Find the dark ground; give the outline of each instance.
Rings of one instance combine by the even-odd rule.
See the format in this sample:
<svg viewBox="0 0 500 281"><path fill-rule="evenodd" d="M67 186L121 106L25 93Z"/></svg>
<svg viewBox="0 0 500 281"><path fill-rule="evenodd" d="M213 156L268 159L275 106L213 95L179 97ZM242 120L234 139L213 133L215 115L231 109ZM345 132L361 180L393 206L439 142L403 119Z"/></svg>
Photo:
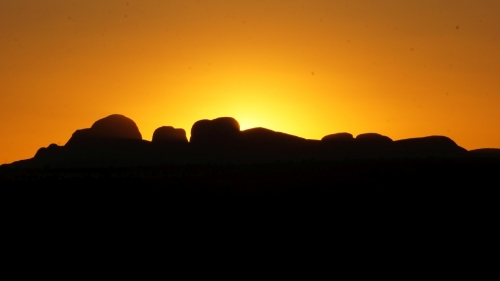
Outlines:
<svg viewBox="0 0 500 281"><path fill-rule="evenodd" d="M39 169L0 168L0 182L4 215L10 222L3 224L5 230L14 240L19 238L32 244L52 246L48 241L63 245L80 245L83 251L106 245L94 251L94 255L110 244L126 252L131 241L149 249L157 249L159 245L197 245L229 245L239 250L239 245L246 245L250 248L263 247L264 256L276 245L283 247L285 256L297 251L297 246L330 254L338 253L339 249L349 255L368 258L373 262L386 255L403 264L415 264L420 271L420 263L409 262L408 257L441 267L444 260L465 262L468 267L475 260L484 265L493 262L486 254L497 239L498 199L500 159L488 158L430 159L345 160L341 161L227 165L189 164L147 168ZM253 200L236 195L265 195ZM222 200L212 195L227 195Z"/></svg>
<svg viewBox="0 0 500 281"><path fill-rule="evenodd" d="M384 192L390 189L392 194L400 192L410 194L414 192L446 193L488 191L496 190L499 186L500 159L476 158L438 159L423 159L347 160L323 162L313 161L291 162L282 162L266 164L182 164L157 167L68 169L32 169L4 168L0 169L0 181L2 188L11 187L34 187L39 188L48 186L70 188L75 187L102 188L113 189L126 187L143 188L155 188L156 192L167 194L197 195L204 194L307 194L312 195L316 194L327 195L363 190L363 192Z"/></svg>

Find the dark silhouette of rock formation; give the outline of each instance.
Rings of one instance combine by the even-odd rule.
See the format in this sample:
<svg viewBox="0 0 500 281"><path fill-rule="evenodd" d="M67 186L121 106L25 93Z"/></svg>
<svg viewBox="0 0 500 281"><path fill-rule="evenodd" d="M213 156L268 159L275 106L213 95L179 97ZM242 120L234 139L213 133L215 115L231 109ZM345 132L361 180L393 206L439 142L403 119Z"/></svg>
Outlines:
<svg viewBox="0 0 500 281"><path fill-rule="evenodd" d="M494 148L484 148L480 149L477 149L469 151L469 154L474 157L478 157L495 158L500 158L500 149Z"/></svg>
<svg viewBox="0 0 500 281"><path fill-rule="evenodd" d="M122 139L120 140L142 140L142 136L137 126L134 121L122 115L114 114L97 121L88 129L77 130L72 136L65 146L72 146L91 145L105 141Z"/></svg>
<svg viewBox="0 0 500 281"><path fill-rule="evenodd" d="M327 135L328 136L323 137L321 141L325 144L329 144L334 145L341 144L352 143L354 140L354 138L352 134L343 132L345 133L339 133Z"/></svg>
<svg viewBox="0 0 500 281"><path fill-rule="evenodd" d="M62 147L61 147L56 144L50 144L47 148L43 147L39 149L35 155L35 158L39 158L46 157L54 156L58 154L58 152L60 152Z"/></svg>
<svg viewBox="0 0 500 281"><path fill-rule="evenodd" d="M303 144L306 139L295 136L279 132L277 132L263 128L259 127L246 130L241 132L241 140L244 144L251 145L263 146L268 145L274 146L287 145L292 145Z"/></svg>
<svg viewBox="0 0 500 281"><path fill-rule="evenodd" d="M296 136L259 127L246 130L241 132L238 150L241 151L242 158L247 162L253 162L257 163L262 162L285 161L298 161L310 158L310 156L317 153L313 152L311 148L314 147L318 148L319 141L309 140Z"/></svg>
<svg viewBox="0 0 500 281"><path fill-rule="evenodd" d="M349 191L359 196L364 192L371 200L374 193L384 197L393 192L403 201L413 197L423 189L431 190L422 198L435 198L439 191L447 201L450 195L456 194L458 186L465 186L463 193L468 197L471 189L480 186L489 186L497 181L496 171L500 170L500 149L483 149L468 151L459 146L452 140L443 136L434 136L393 141L388 137L374 133L361 134L354 138L350 133L340 133L328 135L319 140L311 140L263 128L255 128L241 131L236 119L226 117L195 122L191 130L191 142L187 142L185 130L164 126L154 132L152 142L143 140L135 122L121 115L112 115L98 121L90 128L76 131L64 147L53 144L38 150L34 158L0 166L0 186L17 186L28 183L34 186L56 186L73 187L79 185L90 187L130 186L137 187L162 187L158 189L168 194L273 194L329 194L337 198L344 198L338 193ZM370 189L344 188L361 186L370 186ZM400 196L403 189L408 191L405 196ZM414 183L418 189L407 188ZM388 186L398 187L390 192Z"/></svg>
<svg viewBox="0 0 500 281"><path fill-rule="evenodd" d="M134 121L122 115L114 114L96 121L90 128L75 131L67 143L61 147L53 144L46 148L40 148L34 158L34 162L29 165L48 167L100 167L131 166L144 165L151 162L148 159L150 156L147 149L149 142L142 140L142 136L137 126Z"/></svg>
<svg viewBox="0 0 500 281"><path fill-rule="evenodd" d="M356 144L353 135L349 133L344 132L342 133L331 134L326 136L321 139L321 144L323 148L326 152L325 153L333 154L337 157L346 157L353 156L353 151L355 151L355 146Z"/></svg>
<svg viewBox="0 0 500 281"><path fill-rule="evenodd" d="M365 134L361 134L356 137L356 141L357 143L362 145L377 146L386 146L390 145L393 141L393 140L386 136L381 135L376 133L363 133Z"/></svg>
<svg viewBox="0 0 500 281"><path fill-rule="evenodd" d="M121 115L111 115L96 122L88 129L77 130L63 147L52 143L46 148L40 148L33 159L14 163L14 166L47 167L109 167L153 166L174 164L205 163L263 163L317 161L337 161L345 159L409 159L446 158L474 156L500 157L500 150L477 150L469 152L456 144L453 140L443 136L434 136L393 141L390 137L374 133L359 134L355 139L351 133L339 133L328 135L319 140L310 140L280 132L273 131L265 128L256 128L240 131L239 123L235 119L228 117L198 121L191 127L191 139L188 143L185 131L168 126L160 127L154 132L152 142L142 140L141 134L133 120Z"/></svg>
<svg viewBox="0 0 500 281"><path fill-rule="evenodd" d="M212 120L202 120L198 121L192 126L190 142L196 145L200 144L207 145L217 145L228 144L233 143L237 141L239 135L240 129L239 123L233 118L229 117L222 117Z"/></svg>
<svg viewBox="0 0 500 281"><path fill-rule="evenodd" d="M415 157L419 158L428 157L440 157L451 156L464 155L468 152L464 148L460 147L452 140L447 137L441 136L428 136L430 137L415 138L400 140L394 142L394 152L396 156L409 157Z"/></svg>
<svg viewBox="0 0 500 281"><path fill-rule="evenodd" d="M152 143L157 144L187 144L188 142L186 135L186 133L184 129L175 129L174 127L168 126L164 126L159 128L154 131L152 139Z"/></svg>
<svg viewBox="0 0 500 281"><path fill-rule="evenodd" d="M356 157L361 158L363 157L376 158L391 156L393 147L393 140L386 136L380 134L374 133L365 133L357 136L355 140L356 154L355 152Z"/></svg>

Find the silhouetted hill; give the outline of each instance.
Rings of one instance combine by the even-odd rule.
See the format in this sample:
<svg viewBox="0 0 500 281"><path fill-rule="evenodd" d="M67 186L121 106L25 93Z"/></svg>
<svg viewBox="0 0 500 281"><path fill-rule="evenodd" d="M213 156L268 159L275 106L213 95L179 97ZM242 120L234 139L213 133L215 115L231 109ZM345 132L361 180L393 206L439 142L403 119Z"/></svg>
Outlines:
<svg viewBox="0 0 500 281"><path fill-rule="evenodd" d="M159 127L153 134L152 142L143 140L138 128L132 120L122 115L111 115L94 123L90 128L76 131L64 147L53 144L38 150L34 158L0 166L0 186L6 186L30 183L34 185L62 186L67 187L76 185L109 187L114 186L147 186L168 187L163 191L170 194L338 194L347 186L393 186L399 190L410 185L418 185L417 192L411 191L411 197L425 187L433 197L440 191L447 196L455 191L458 185L473 187L485 185L496 181L496 173L500 168L500 149L482 149L469 152L456 144L453 140L443 136L433 136L392 141L389 137L374 133L361 134L356 137L348 133L339 133L327 135L320 140L311 140L263 128L255 128L241 131L237 121L229 117L197 121L191 129L191 142L187 141L185 130L167 126ZM430 189L431 184L438 189ZM349 189L352 193L358 189Z"/></svg>
<svg viewBox="0 0 500 281"><path fill-rule="evenodd" d="M331 134L324 137L323 137L321 141L325 144L336 146L337 145L350 145L354 143L354 138L352 134L348 133L334 133L336 134Z"/></svg>
<svg viewBox="0 0 500 281"><path fill-rule="evenodd" d="M418 158L433 157L462 156L467 155L467 150L459 146L452 140L447 137L441 136L428 136L430 137L415 138L400 140L394 142L394 147L396 155L401 155L405 157L414 157Z"/></svg>
<svg viewBox="0 0 500 281"><path fill-rule="evenodd" d="M88 129L77 130L72 136L65 146L71 147L76 146L87 146L102 142L102 141L107 142L111 140L123 139L142 140L142 136L137 126L134 121L122 115L114 114L97 121Z"/></svg>
<svg viewBox="0 0 500 281"><path fill-rule="evenodd" d="M279 132L276 132L265 128L257 127L259 128L254 128L246 130L241 133L241 138L244 143L249 144L261 145L266 144L272 145L287 144L300 144L304 143L305 139L295 136Z"/></svg>
<svg viewBox="0 0 500 281"><path fill-rule="evenodd" d="M184 129L176 129L170 126L164 126L155 130L155 131L152 138L152 142L155 144L163 144L167 145L169 144L174 145L183 144L187 144L188 142L186 135L186 133Z"/></svg>
<svg viewBox="0 0 500 281"><path fill-rule="evenodd" d="M381 135L376 133L363 133L365 134L361 134L356 137L356 142L361 145L371 146L384 147L389 146L392 144L393 140L386 136Z"/></svg>
<svg viewBox="0 0 500 281"><path fill-rule="evenodd" d="M12 164L15 166L59 168L65 167L70 168L97 167L118 167L144 165L149 163L146 158L149 146L149 142L142 140L142 136L137 126L134 121L122 115L114 114L97 121L89 128L75 131L67 143L63 146L52 144L45 148L40 148L31 161L26 161Z"/></svg>
<svg viewBox="0 0 500 281"><path fill-rule="evenodd" d="M500 149L490 148L485 148L481 149L477 149L469 151L469 154L475 157L481 157L496 158L500 158Z"/></svg>
<svg viewBox="0 0 500 281"><path fill-rule="evenodd" d="M477 150L470 152L460 147L452 140L443 136L434 136L393 141L389 137L374 133L361 134L354 138L350 133L329 134L320 140L309 140L296 136L263 128L256 128L240 131L239 123L233 118L225 117L209 120L202 120L195 122L191 129L191 138L189 143L184 130L168 126L159 127L154 133L152 142L142 140L142 136L135 122L125 116L115 114L97 121L88 129L77 130L63 147L52 143L46 148L40 148L32 159L17 162L7 166L11 167L52 168L119 167L151 167L164 165L217 163L221 164L266 163L313 161L341 161L347 159L394 159L461 158L471 156L482 156L495 157L499 155L499 150Z"/></svg>
<svg viewBox="0 0 500 281"><path fill-rule="evenodd" d="M212 120L202 120L198 121L192 126L190 142L195 145L199 144L206 145L225 145L235 143L238 139L240 128L239 124L234 118L226 117L222 117Z"/></svg>

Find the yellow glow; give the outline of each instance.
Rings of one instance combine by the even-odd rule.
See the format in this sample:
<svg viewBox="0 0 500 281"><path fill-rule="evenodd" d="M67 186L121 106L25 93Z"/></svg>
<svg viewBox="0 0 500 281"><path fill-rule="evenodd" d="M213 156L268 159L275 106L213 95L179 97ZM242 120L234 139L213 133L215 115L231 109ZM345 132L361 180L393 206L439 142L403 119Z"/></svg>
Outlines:
<svg viewBox="0 0 500 281"><path fill-rule="evenodd" d="M135 120L144 138L150 140L156 128L167 125L185 129L189 137L192 124L198 120L229 116L239 121L241 128L263 127L307 138L319 139L328 134L343 131L353 133L378 132L395 139L434 135L447 135L465 148L500 147L500 138L498 106L500 102L500 16L500 2L495 0L473 1L437 0L407 1L394 0L376 1L270 0L266 1L122 0L50 0L4 0L0 13L0 162L9 162L33 156L38 148L53 143L64 144L76 129L90 127L95 120L117 112Z"/></svg>

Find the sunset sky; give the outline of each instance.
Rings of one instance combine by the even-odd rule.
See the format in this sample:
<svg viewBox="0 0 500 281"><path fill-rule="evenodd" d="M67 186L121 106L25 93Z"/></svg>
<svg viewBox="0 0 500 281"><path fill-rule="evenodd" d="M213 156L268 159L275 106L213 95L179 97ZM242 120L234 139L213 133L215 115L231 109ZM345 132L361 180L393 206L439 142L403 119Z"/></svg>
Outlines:
<svg viewBox="0 0 500 281"><path fill-rule="evenodd" d="M90 127L94 121L114 113L123 114L136 122L144 138L150 140L155 129L165 125L184 128L188 134L193 123L199 120L227 116L237 118L243 130L257 126L313 139L337 132L363 133L376 132L397 139L444 134L466 149L500 146L500 0L208 0L204 1L170 0L1 0L0 5L0 164L33 157L38 148L54 143L64 145L75 130Z"/></svg>

